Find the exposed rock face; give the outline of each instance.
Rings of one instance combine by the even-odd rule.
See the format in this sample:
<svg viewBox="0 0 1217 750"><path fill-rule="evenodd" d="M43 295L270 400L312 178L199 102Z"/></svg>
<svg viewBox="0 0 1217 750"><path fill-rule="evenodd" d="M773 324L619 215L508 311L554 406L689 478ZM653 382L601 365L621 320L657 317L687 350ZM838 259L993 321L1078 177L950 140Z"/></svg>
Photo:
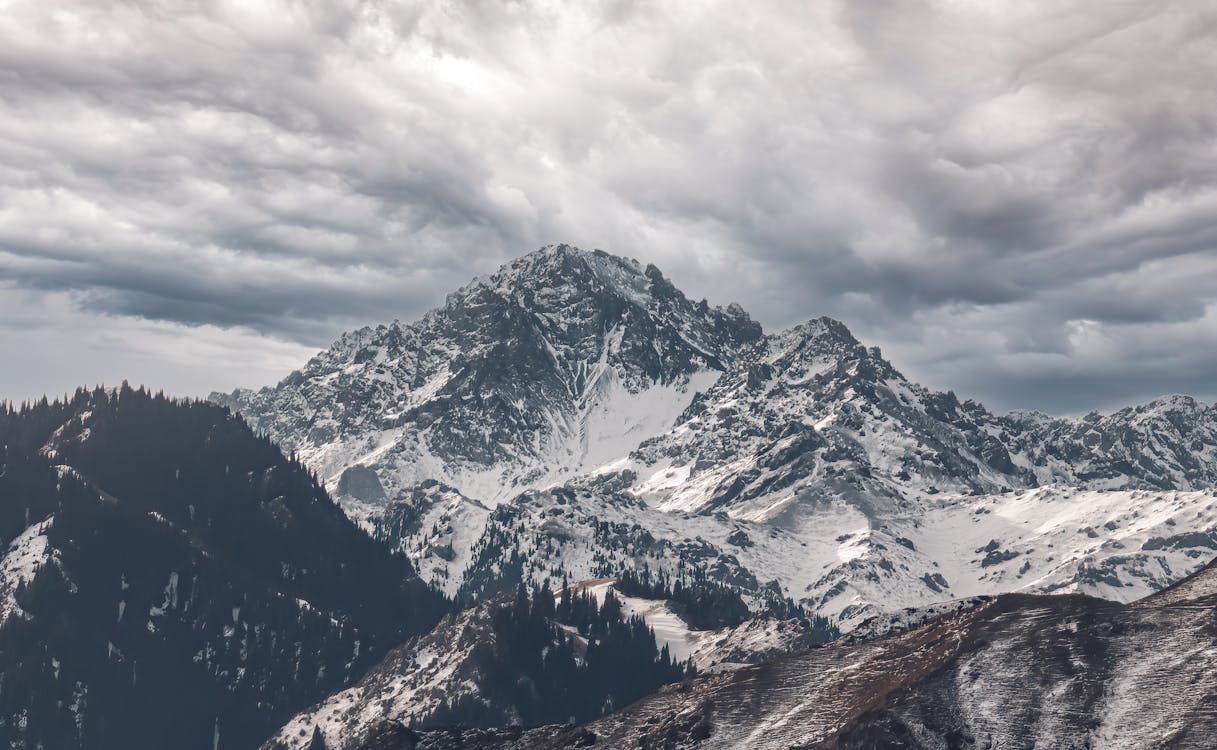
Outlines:
<svg viewBox="0 0 1217 750"><path fill-rule="evenodd" d="M1217 686L1209 654L1216 644L1210 624L1216 602L1207 599L1165 606L1132 607L1076 596L1040 598L1011 595L897 636L852 646L830 647L698 683L689 692L668 691L589 728L606 747L675 741L675 746L780 748L797 747L1024 747L1039 746L1204 747L1217 729L1217 712L1208 697ZM698 741L699 725L707 736Z"/></svg>
<svg viewBox="0 0 1217 750"><path fill-rule="evenodd" d="M366 466L356 464L345 469L340 476L337 485L337 492L341 495L351 497L363 503L376 504L384 504L388 498L375 472Z"/></svg>

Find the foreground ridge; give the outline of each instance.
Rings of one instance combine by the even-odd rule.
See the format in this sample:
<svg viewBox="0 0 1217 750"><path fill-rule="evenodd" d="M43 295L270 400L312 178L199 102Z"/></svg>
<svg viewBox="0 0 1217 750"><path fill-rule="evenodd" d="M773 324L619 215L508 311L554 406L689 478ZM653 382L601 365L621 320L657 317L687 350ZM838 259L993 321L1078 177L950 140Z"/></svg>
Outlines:
<svg viewBox="0 0 1217 750"><path fill-rule="evenodd" d="M361 748L420 750L597 747L734 748L912 748L1005 746L1206 748L1217 731L1217 671L1214 667L1217 639L1210 622L1217 609L1217 571L1211 565L1187 582L1132 606L1081 596L1003 595L895 635L821 648L666 688L620 712L583 726L491 731L417 732L388 723Z"/></svg>

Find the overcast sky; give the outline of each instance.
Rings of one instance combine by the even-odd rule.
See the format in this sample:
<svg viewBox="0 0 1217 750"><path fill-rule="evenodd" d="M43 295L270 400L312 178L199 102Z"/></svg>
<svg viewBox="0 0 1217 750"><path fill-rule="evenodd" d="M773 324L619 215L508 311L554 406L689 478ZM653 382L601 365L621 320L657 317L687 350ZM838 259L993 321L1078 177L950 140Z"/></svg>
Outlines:
<svg viewBox="0 0 1217 750"><path fill-rule="evenodd" d="M545 243L566 242L653 262L691 296L742 304L770 330L825 313L839 318L914 379L1001 407L1080 413L1176 392L1217 398L1217 5L1210 0L993 2L985 0L842 0L838 2L339 2L0 0L0 398L17 399L125 378L185 396L275 382L348 327L419 316L468 279Z"/></svg>

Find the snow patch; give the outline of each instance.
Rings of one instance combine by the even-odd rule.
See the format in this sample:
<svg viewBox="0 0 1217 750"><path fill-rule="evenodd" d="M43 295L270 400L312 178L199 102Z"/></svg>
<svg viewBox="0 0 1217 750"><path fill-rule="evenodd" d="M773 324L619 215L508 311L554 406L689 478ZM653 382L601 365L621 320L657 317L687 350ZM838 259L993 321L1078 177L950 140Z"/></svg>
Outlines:
<svg viewBox="0 0 1217 750"><path fill-rule="evenodd" d="M40 568L53 560L54 553L45 534L53 519L47 518L41 522L31 525L10 543L0 564L0 625L13 616L28 617L15 600L16 589L21 585L30 583Z"/></svg>

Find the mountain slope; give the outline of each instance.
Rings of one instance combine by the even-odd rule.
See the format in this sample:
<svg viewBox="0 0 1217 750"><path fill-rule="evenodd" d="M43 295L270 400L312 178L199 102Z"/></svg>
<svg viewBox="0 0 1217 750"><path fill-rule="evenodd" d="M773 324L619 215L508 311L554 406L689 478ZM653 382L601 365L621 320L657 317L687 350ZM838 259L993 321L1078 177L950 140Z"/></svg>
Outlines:
<svg viewBox="0 0 1217 750"><path fill-rule="evenodd" d="M528 593L521 589L513 596L499 596L444 619L432 632L404 644L371 670L358 683L294 717L263 746L268 750L313 748L315 735L330 750L355 747L387 726L529 726L547 722L588 720L639 698L659 686L686 676L685 666L673 663L667 648L658 645L646 622L624 610L620 599L604 594L598 597L568 588L558 596L546 588Z"/></svg>
<svg viewBox="0 0 1217 750"><path fill-rule="evenodd" d="M664 689L620 712L580 727L546 727L526 732L396 735L387 732L364 748L390 749L620 747L687 748L940 748L945 747L1208 748L1217 729L1217 668L1217 636L1211 624L1217 609L1217 570L1210 566L1185 585L1131 606L1080 596L1002 596L898 634L867 641L832 645Z"/></svg>
<svg viewBox="0 0 1217 750"><path fill-rule="evenodd" d="M0 565L0 594L4 599L0 638L0 734L12 747L245 748L253 746L295 710L350 682L401 638L430 627L446 604L417 579L407 561L389 554L346 519L307 471L222 409L203 403L181 403L125 387L114 391L80 391L69 402L0 410L0 521L5 553Z"/></svg>
<svg viewBox="0 0 1217 750"><path fill-rule="evenodd" d="M796 529L732 518L723 513L691 514L658 510L625 491L607 492L573 484L525 494L475 516L463 513L476 504L437 484L420 490L401 504L391 504L376 522L376 535L387 544L403 551L451 596L475 597L567 576L577 580L612 577L626 570L649 570L727 585L739 591L753 608L779 607L788 597L847 630L877 612L927 606L955 599L1006 592L1077 593L1128 602L1162 589L1199 568L1217 549L1217 492L1092 491L1058 486L981 496L937 496L918 501L914 511L877 522L854 505L838 499L820 504ZM418 508L437 509L420 516Z"/></svg>

